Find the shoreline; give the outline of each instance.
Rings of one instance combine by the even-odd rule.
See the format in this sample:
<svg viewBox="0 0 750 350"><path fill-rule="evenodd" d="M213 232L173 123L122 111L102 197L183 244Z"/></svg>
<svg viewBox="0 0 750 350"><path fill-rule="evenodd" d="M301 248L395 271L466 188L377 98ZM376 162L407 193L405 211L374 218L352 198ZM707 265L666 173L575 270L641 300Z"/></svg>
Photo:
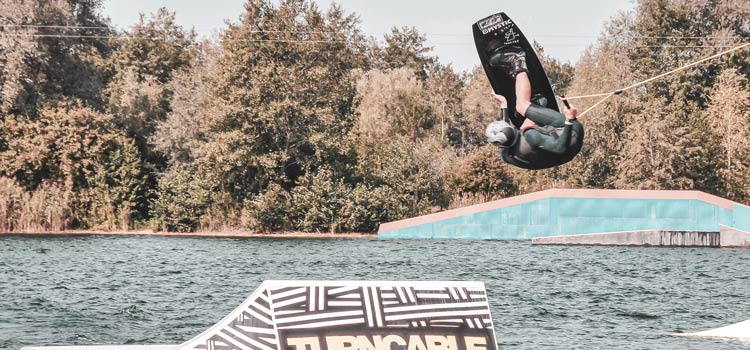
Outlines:
<svg viewBox="0 0 750 350"><path fill-rule="evenodd" d="M46 232L1 232L0 236L59 236L63 237L78 236L121 236L125 237L138 236L164 237L187 238L231 238L256 239L354 239L377 238L377 233L313 233L293 231L288 231L265 233L252 232L239 230L235 231L202 231L189 233L169 232L156 232L149 230L111 231L87 230L68 230L70 231Z"/></svg>

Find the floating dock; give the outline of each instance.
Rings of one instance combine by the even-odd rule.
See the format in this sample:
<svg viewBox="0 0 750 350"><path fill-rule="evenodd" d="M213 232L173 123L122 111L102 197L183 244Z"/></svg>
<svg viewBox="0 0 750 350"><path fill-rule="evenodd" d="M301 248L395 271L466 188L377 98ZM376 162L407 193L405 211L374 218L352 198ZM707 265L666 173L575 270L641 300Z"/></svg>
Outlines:
<svg viewBox="0 0 750 350"><path fill-rule="evenodd" d="M451 239L474 240L532 240L534 244L648 246L679 247L750 247L750 207L719 197L698 191L661 191L570 189L553 189L384 224L379 227L379 239Z"/></svg>

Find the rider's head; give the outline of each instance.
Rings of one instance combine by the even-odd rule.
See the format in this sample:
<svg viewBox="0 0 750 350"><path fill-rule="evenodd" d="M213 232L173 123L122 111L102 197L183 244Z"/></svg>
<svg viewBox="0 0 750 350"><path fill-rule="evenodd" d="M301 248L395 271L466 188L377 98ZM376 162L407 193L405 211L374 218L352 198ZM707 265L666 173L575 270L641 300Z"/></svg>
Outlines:
<svg viewBox="0 0 750 350"><path fill-rule="evenodd" d="M512 125L504 121L495 121L488 125L485 132L488 142L498 147L505 148L512 146L517 142L519 134L518 130Z"/></svg>

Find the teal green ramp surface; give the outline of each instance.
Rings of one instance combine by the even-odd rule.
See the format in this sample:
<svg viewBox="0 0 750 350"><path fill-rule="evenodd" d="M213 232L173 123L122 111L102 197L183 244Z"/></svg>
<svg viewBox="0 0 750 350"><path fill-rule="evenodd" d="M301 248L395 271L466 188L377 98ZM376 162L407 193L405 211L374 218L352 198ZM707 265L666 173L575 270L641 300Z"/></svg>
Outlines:
<svg viewBox="0 0 750 350"><path fill-rule="evenodd" d="M746 232L750 231L750 207L698 191L640 191L618 190L548 190L525 195L381 225L378 237L382 239L465 239L488 240L528 240L539 237L648 231L693 232L719 232L722 225Z"/></svg>

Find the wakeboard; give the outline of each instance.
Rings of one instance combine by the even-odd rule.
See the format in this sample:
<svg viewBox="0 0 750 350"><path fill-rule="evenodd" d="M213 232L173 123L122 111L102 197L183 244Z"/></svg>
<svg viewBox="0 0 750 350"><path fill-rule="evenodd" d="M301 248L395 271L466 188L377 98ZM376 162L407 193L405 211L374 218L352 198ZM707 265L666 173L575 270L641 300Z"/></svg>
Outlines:
<svg viewBox="0 0 750 350"><path fill-rule="evenodd" d="M520 47L525 51L529 77L532 89L532 102L554 110L559 111L554 92L544 69L532 46L518 27L505 13L501 12L480 20L473 25L473 34L477 50L485 72L496 94L502 95L507 99L509 108L515 110L516 99L515 86L515 81L500 69L489 66L489 56L496 49L508 46ZM516 113L511 113L513 125L520 127L525 118ZM547 100L546 105L542 104L545 102L541 97Z"/></svg>

